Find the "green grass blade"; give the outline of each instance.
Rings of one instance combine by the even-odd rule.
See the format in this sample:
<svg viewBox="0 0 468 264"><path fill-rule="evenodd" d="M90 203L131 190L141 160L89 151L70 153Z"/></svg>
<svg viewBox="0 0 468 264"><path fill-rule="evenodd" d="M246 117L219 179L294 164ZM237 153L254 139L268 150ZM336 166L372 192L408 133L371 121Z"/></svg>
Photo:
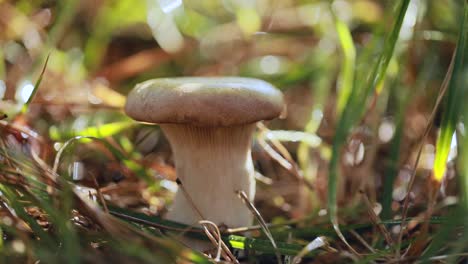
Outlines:
<svg viewBox="0 0 468 264"><path fill-rule="evenodd" d="M64 143L57 153L54 162L53 171L57 172L58 168L63 152L71 145L76 142L91 140L97 141L101 143L113 154L115 158L122 161L124 165L130 169L139 177L144 180L151 186L154 182L154 178L150 176L144 167L130 159L123 153L117 148L105 140L101 138L94 137L88 136L77 136L70 139Z"/></svg>
<svg viewBox="0 0 468 264"><path fill-rule="evenodd" d="M337 106L336 112L339 117L348 100L352 90L354 81L355 65L356 56L356 52L351 33L349 29L345 23L335 18L335 27L338 35L341 48L344 58L340 74L339 81L339 91L336 108Z"/></svg>
<svg viewBox="0 0 468 264"><path fill-rule="evenodd" d="M395 124L395 130L393 137L391 141L390 152L390 157L388 165L386 166L386 170L383 185L383 191L381 201L382 206L382 210L381 219L391 219L391 206L393 199L392 195L393 193L393 187L395 179L398 173L398 166L400 150L400 146L403 134L404 113L406 108L406 104L402 98L398 98L396 103L398 106L396 111L394 120ZM395 89L397 89L397 85L392 85L392 91L395 95L399 92Z"/></svg>
<svg viewBox="0 0 468 264"><path fill-rule="evenodd" d="M55 47L60 38L62 38L71 22L73 21L75 15L78 10L79 1L75 0L65 0L58 2L58 9L60 9L55 12L58 14L50 31L48 35L48 44Z"/></svg>
<svg viewBox="0 0 468 264"><path fill-rule="evenodd" d="M42 81L43 77L44 74L47 67L48 62L50 57L50 53L49 53L46 58L46 60L44 64L41 72L38 79L35 84L32 92L27 101L23 106L21 110L21 113L24 114L27 112L30 104L34 98Z"/></svg>
<svg viewBox="0 0 468 264"><path fill-rule="evenodd" d="M181 232L182 229L186 231L186 235L197 239L208 240L200 228L192 228L189 226L160 218L156 216L150 216L140 213L131 211L123 208L119 208L110 206L110 213L120 218L127 220L127 221L140 224L144 226L151 226L155 228L160 228L167 231L174 230L180 230L175 232ZM266 239L257 239L236 235L223 235L223 240L229 243L232 247L237 249L254 250L273 255L278 251L280 254L293 256L300 252L303 249L304 245L295 243L276 242L277 249L273 248L271 241ZM311 255L314 253L310 253L307 255Z"/></svg>
<svg viewBox="0 0 468 264"><path fill-rule="evenodd" d="M402 0L399 4L396 15L396 20L388 37L385 42L383 53L380 56L369 78L369 82L364 87L360 87L358 83L355 82L348 101L338 124L332 147L332 155L329 166L328 195L328 208L330 219L333 224L338 235L343 238L338 226L337 211L337 185L339 178L339 174L338 170L341 150L347 139L348 133L354 124L360 119L366 108L362 106L368 99L377 86L383 82L390 61L393 55L393 53L406 12L409 4L409 0Z"/></svg>
<svg viewBox="0 0 468 264"><path fill-rule="evenodd" d="M464 113L460 111L467 94L466 91L468 85L468 4L465 0L463 11L463 17L460 24L459 38L457 44L454 65L447 93L446 110L442 115L441 132L437 141L435 163L433 171L435 180L441 181L446 171L446 163L451 144L452 137L457 123L460 119L461 115L466 113L468 109L464 107ZM462 168L460 175L461 195L461 204L451 212L448 220L437 233L422 258L426 260L437 254L437 252L450 238L458 225L462 225L468 222L468 187L467 144L466 135L465 140L461 142L463 149L460 163ZM468 241L466 227L464 231L465 237L458 242L459 244L455 250L466 250L466 242ZM465 127L468 122L465 114Z"/></svg>
<svg viewBox="0 0 468 264"><path fill-rule="evenodd" d="M429 81L434 74L438 64L439 64L438 56L435 54L424 59L423 67L419 73L413 89L406 87L401 77L407 70L406 66L401 67L394 83L390 84L391 94L390 98L394 100L390 103L396 105L396 106L392 113L394 117L395 131L392 139L390 143L389 155L389 159L385 169L385 173L383 181L383 190L381 198L382 210L381 219L391 219L391 204L393 200L392 196L395 180L398 174L400 158L400 150L405 146L400 146L405 129L404 124L405 114L410 102L429 85ZM407 62L401 62L400 65L407 65ZM438 46L433 44L430 48L435 48Z"/></svg>
<svg viewBox="0 0 468 264"><path fill-rule="evenodd" d="M0 189L3 196L7 199L8 203L18 216L24 221L25 221L37 237L41 239L45 246L52 248L56 247L57 243L45 232L35 219L28 215L24 209L24 204L20 202L22 198L16 191L14 187L3 184L0 184Z"/></svg>
<svg viewBox="0 0 468 264"><path fill-rule="evenodd" d="M450 151L453 133L460 118L460 109L465 99L466 87L463 86L464 76L466 76L466 66L468 62L468 9L466 1L465 3L464 13L460 28L460 33L457 45L453 71L449 84L447 94L447 100L445 105L446 109L442 116L441 131L436 144L436 151L434 164L433 175L436 181L440 182L445 174L447 159Z"/></svg>
<svg viewBox="0 0 468 264"><path fill-rule="evenodd" d="M234 235L230 235L227 240L232 247L236 249L251 250L255 250L260 251L264 253L271 254L275 254L276 249L281 255L295 256L303 249L304 245L295 244L293 243L277 242L277 249L273 248L270 241L268 240L249 238L241 236ZM313 252L309 252L306 256L314 255Z"/></svg>

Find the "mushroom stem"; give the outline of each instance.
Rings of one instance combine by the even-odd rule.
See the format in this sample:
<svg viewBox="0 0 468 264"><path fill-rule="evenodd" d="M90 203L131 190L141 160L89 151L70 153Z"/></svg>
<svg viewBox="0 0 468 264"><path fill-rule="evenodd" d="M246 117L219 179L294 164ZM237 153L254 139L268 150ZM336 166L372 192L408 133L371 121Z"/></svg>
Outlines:
<svg viewBox="0 0 468 264"><path fill-rule="evenodd" d="M188 195L205 220L209 220L219 225L225 224L229 227L238 227L251 225L253 218L248 209L237 195L235 191L242 190L248 194L248 199L253 200L255 193L255 187L254 170L251 155L251 138L256 124L250 124L227 127L205 127L182 124L161 124L162 129L170 142L174 157L177 175ZM199 215L180 189L176 194L173 204L166 217L171 220L191 225L197 224L201 220Z"/></svg>

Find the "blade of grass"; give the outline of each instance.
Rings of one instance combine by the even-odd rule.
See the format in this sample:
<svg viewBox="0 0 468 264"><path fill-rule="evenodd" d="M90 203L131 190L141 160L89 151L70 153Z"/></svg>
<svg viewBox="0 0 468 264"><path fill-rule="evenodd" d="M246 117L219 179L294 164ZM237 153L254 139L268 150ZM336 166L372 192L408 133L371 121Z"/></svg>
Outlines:
<svg viewBox="0 0 468 264"><path fill-rule="evenodd" d="M97 141L101 143L113 154L116 159L120 160L130 169L136 173L139 177L143 179L150 184L154 183L154 180L143 167L139 164L127 158L121 151L105 140L100 138L88 136L77 136L70 139L64 143L57 153L55 158L53 167L52 169L54 173L57 173L58 167L60 163L60 160L64 151L71 145L77 141L84 140L93 140Z"/></svg>
<svg viewBox="0 0 468 264"><path fill-rule="evenodd" d="M433 108L424 132L422 136L420 141L416 158L412 167L412 173L408 185L407 189L407 193L403 203L402 216L402 223L398 237L397 247L397 253L396 251L397 258L399 258L402 242L403 235L405 231L405 224L409 207L410 198L410 194L414 185L415 180L416 176L416 169L421 157L423 151L423 147L426 140L433 125L433 121L437 112L437 110L447 89L448 85L448 81L453 64L453 56L452 61L450 65L447 73L439 93L435 104Z"/></svg>
<svg viewBox="0 0 468 264"><path fill-rule="evenodd" d="M265 137L270 140L274 140L290 142L303 142L309 146L307 147L315 148L319 147L322 142L321 138L314 134L306 132L299 131L285 130L270 130L265 133Z"/></svg>
<svg viewBox="0 0 468 264"><path fill-rule="evenodd" d="M441 132L437 140L435 162L433 172L434 178L439 184L445 174L448 155L451 146L452 136L459 121L462 114L466 113L461 111L464 100L466 100L466 91L468 83L468 79L467 75L468 71L468 2L464 1L463 14L460 24L459 32L452 73L448 86L446 106L446 110L443 114L441 126ZM452 213L448 221L439 231L434 238L422 258L427 260L435 255L440 248L450 236L456 226L468 222L468 200L467 194L468 180L466 172L467 164L462 162L462 167L465 171L462 171L460 178L461 183L461 203ZM463 145L462 160L466 159L466 145L462 143ZM465 115L465 126L467 124ZM463 240L467 241L466 236Z"/></svg>
<svg viewBox="0 0 468 264"><path fill-rule="evenodd" d="M303 249L304 245L295 244L291 243L277 242L277 249L273 248L270 241L266 240L243 237L244 236L229 235L227 241L232 247L236 249L250 250L254 250L269 254L274 254L277 252L283 255L294 256L298 254ZM311 256L315 255L316 251L311 251L304 256Z"/></svg>
<svg viewBox="0 0 468 264"><path fill-rule="evenodd" d="M396 91L397 87L396 85L392 85L392 93L398 98L396 104L398 105L397 110L394 121L395 121L394 135L391 141L390 152L390 158L389 162L385 171L385 175L383 185L383 191L381 200L382 208L382 219L390 219L392 216L392 212L391 207L393 199L393 188L396 177L398 173L398 165L400 154L400 146L403 134L404 112L406 108L405 100L396 94L399 93ZM400 92L406 94L408 92Z"/></svg>
<svg viewBox="0 0 468 264"><path fill-rule="evenodd" d="M35 84L32 92L25 104L22 106L21 113L24 114L27 112L30 104L34 98L42 81L50 56L50 52L47 56L41 72Z"/></svg>
<svg viewBox="0 0 468 264"><path fill-rule="evenodd" d="M323 119L323 114L327 99L334 79L334 70L330 65L330 60L321 62L319 69L320 74L317 74L317 77L310 81L309 86L312 91L313 91L314 103L310 110L309 118L303 132L309 135L315 135ZM309 183L314 183L317 177L319 161L311 158L310 152L310 148L313 147L304 136L300 142L297 149L297 155L298 163L304 178L304 182ZM302 205L299 206L302 207L306 210L309 204L311 208L317 208L320 206L317 197L316 199L317 194L311 188L304 186L298 191ZM323 154L326 151L320 150ZM321 141L321 137L317 138Z"/></svg>
<svg viewBox="0 0 468 264"><path fill-rule="evenodd" d="M439 62L436 54L432 54L432 55L424 59L423 68L418 75L415 85L416 89L409 89L409 87L401 88L405 86L401 77L407 69L407 66L400 67L399 73L397 75L398 77L394 79L390 85L391 92L391 96L396 106L393 114L394 116L395 132L390 144L390 156L388 164L386 166L383 187L383 191L381 199L382 209L382 219L390 219L392 216L391 205L394 197L392 197L395 180L398 174L400 156L401 142L404 131L404 124L406 109L414 96L421 93L428 86L432 76L433 76ZM407 63L403 61L402 65L407 65ZM436 48L433 43L432 48Z"/></svg>
<svg viewBox="0 0 468 264"><path fill-rule="evenodd" d="M367 101L368 98L383 81L396 44L403 21L409 4L409 0L403 0L398 2L398 7L396 15L396 19L394 23L391 31L385 42L384 49L372 71L368 83L361 87L355 82L347 103L337 126L336 134L333 141L332 150L332 155L329 166L328 195L328 207L330 219L337 234L354 254L359 255L346 241L339 228L337 213L337 184L339 176L338 170L341 150L347 139L348 132L351 128L361 117L365 109L362 100Z"/></svg>
<svg viewBox="0 0 468 264"><path fill-rule="evenodd" d="M337 102L336 106L336 110L337 116L340 116L348 100L351 93L353 87L354 79L356 52L351 33L349 29L346 24L338 19L334 13L335 26L343 55L344 57L338 83L339 90Z"/></svg>
<svg viewBox="0 0 468 264"><path fill-rule="evenodd" d="M21 219L27 223L36 236L38 236L44 244L52 248L57 247L57 243L47 234L37 222L37 221L30 216L24 209L24 205L20 202L22 197L18 195L15 188L11 186L7 186L6 184L0 184L0 189L3 196L8 200L8 204Z"/></svg>
<svg viewBox="0 0 468 264"><path fill-rule="evenodd" d="M278 246L277 248L276 242L267 225L263 218L260 214L259 212L249 200L249 199L244 191L237 191L237 193L242 200L260 224L262 228L262 230L268 238L271 244L275 250L275 254L277 258L277 263L282 264L282 261L278 251Z"/></svg>
<svg viewBox="0 0 468 264"><path fill-rule="evenodd" d="M446 170L446 164L451 145L453 133L460 118L460 110L465 98L464 96L467 88L462 85L463 77L462 79L463 74L466 74L465 69L468 58L468 8L465 1L464 15L460 27L460 33L457 45L455 59L451 79L448 86L447 96L447 100L445 104L446 109L443 113L441 127L441 131L437 140L435 158L433 172L434 179L438 182L441 182Z"/></svg>
<svg viewBox="0 0 468 264"><path fill-rule="evenodd" d="M295 264L300 263L302 258L309 253L319 248L326 246L328 246L328 242L325 237L318 237L312 241L308 244L295 256L294 257L292 261L292 264Z"/></svg>
<svg viewBox="0 0 468 264"><path fill-rule="evenodd" d="M162 219L156 216L149 216L145 214L131 211L126 209L110 206L110 213L120 218L127 220L127 221L137 223L146 226L150 226L158 229L170 231L172 230L177 231L187 231L187 235L194 238L205 240L208 240L200 228L192 228L186 225L167 220ZM222 235L224 241L230 244L233 248L240 249L249 249L261 251L270 254L275 254L275 249L272 245L271 241L263 239L248 238L243 236L235 235ZM294 243L276 242L278 252L281 254L289 255L293 256L297 254L302 250L304 246L300 244ZM311 254L307 254L309 257Z"/></svg>

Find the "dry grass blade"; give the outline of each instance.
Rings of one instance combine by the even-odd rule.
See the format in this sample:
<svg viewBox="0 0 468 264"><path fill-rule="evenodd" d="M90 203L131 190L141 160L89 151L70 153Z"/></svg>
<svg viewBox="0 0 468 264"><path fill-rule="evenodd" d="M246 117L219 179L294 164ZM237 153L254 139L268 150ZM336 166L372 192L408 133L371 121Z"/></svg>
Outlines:
<svg viewBox="0 0 468 264"><path fill-rule="evenodd" d="M197 214L201 221L205 219L201 212L198 208L189 194L185 188L182 182L178 177L176 180L176 182L181 190L182 190L182 192L185 197L190 204L192 208Z"/></svg>
<svg viewBox="0 0 468 264"><path fill-rule="evenodd" d="M398 236L396 252L396 257L399 258L403 236L406 228L406 220L408 212L410 198L410 194L413 188L416 176L416 169L419 163L422 154L424 143L426 140L433 125L433 121L438 109L441 102L447 90L454 64L455 54L453 54L449 67L442 84L441 89L438 96L430 116L426 127L423 135L420 141L419 147L416 159L413 165L413 169L407 189L408 190L404 201L402 216L400 232Z"/></svg>
<svg viewBox="0 0 468 264"><path fill-rule="evenodd" d="M211 242L218 247L218 246L222 249L221 253L224 259L230 262L236 263L240 263L238 261L229 249L221 238L216 232L217 231L213 232L210 230L204 225L202 225L202 227L205 233ZM218 231L220 230L217 227Z"/></svg>
<svg viewBox="0 0 468 264"><path fill-rule="evenodd" d="M325 237L318 237L312 241L308 244L295 256L294 257L292 261L292 264L296 264L300 263L302 258L307 254L312 251L325 246L329 244L328 243Z"/></svg>
<svg viewBox="0 0 468 264"><path fill-rule="evenodd" d="M220 231L217 225L211 221L203 220L198 222L204 227L204 231L207 233L211 233L210 235L213 236L213 235L209 230L209 229L205 227L208 226L212 227L215 231L214 237L217 237L218 239L214 245L215 245L217 249L217 253L215 258L214 260L219 263L222 251L222 243L223 243Z"/></svg>
<svg viewBox="0 0 468 264"><path fill-rule="evenodd" d="M354 249L349 243L344 236L339 227L339 223L335 221L332 221L332 224L334 229L336 233L340 239L346 246L356 257L360 257L362 255Z"/></svg>
<svg viewBox="0 0 468 264"><path fill-rule="evenodd" d="M107 204L101 191L101 189L95 175L92 173L91 172L91 176L93 180L97 194L100 200L105 212L108 213L109 213L109 210Z"/></svg>
<svg viewBox="0 0 468 264"><path fill-rule="evenodd" d="M363 190L360 191L360 192L365 203L367 208L368 213L373 224L377 226L379 231L381 232L389 246L393 246L394 242L389 232L384 225L383 225L381 220L378 215L374 212L373 207L367 196Z"/></svg>
<svg viewBox="0 0 468 264"><path fill-rule="evenodd" d="M220 236L216 235L220 232L218 228L218 233L215 232L214 234L204 225L202 225L204 231L207 236L211 242L215 245L219 244L219 245L222 249L222 254L225 259L229 261L236 262L237 264L237 260L235 257L230 251L226 244L222 241ZM201 212L197 207L193 200L183 185L182 181L178 178L177 177L176 182L187 200L191 206L193 210L197 213L200 219L200 221L206 221ZM219 241L221 242L216 242Z"/></svg>
<svg viewBox="0 0 468 264"><path fill-rule="evenodd" d="M203 231L190 227L190 229L186 228L179 228L165 225L159 224L129 215L123 213L117 212L110 210L109 212L110 214L123 219L133 222L137 223L142 224L156 228L170 231L185 232L188 230L191 232L195 232L199 233L203 232Z"/></svg>
<svg viewBox="0 0 468 264"><path fill-rule="evenodd" d="M274 139L270 139L270 140L275 147L283 157L284 157L292 164L294 164L295 163L292 157L287 149L281 143L281 142L273 138ZM260 129L262 136L270 131L263 123L259 122L258 124L257 122L257 127Z"/></svg>
<svg viewBox="0 0 468 264"><path fill-rule="evenodd" d="M267 236L276 252L275 253L278 263L282 263L281 257L278 251L278 248L274 239L266 223L263 218L255 207L249 200L245 192L243 191L237 191L237 193L242 200L255 217L259 222L266 236Z"/></svg>
<svg viewBox="0 0 468 264"><path fill-rule="evenodd" d="M349 230L350 233L363 245L371 252L374 253L376 253L375 249L364 240L364 238L355 231L353 230Z"/></svg>
<svg viewBox="0 0 468 264"><path fill-rule="evenodd" d="M258 142L260 145L270 157L274 160L285 169L291 173L298 181L305 184L308 189L313 190L314 188L311 183L304 179L303 175L302 174L299 170L297 164L293 163L292 163L277 152L261 137L258 137Z"/></svg>

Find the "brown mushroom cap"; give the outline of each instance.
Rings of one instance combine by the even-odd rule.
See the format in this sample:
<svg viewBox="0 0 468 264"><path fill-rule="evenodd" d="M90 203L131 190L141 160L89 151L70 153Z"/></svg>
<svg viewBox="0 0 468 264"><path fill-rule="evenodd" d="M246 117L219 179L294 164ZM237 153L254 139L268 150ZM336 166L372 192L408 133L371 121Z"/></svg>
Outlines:
<svg viewBox="0 0 468 264"><path fill-rule="evenodd" d="M164 78L150 80L139 84L128 94L125 110L127 115L138 121L154 123L179 123L200 126L229 126L253 123L260 120L268 120L279 116L283 108L283 97L281 92L269 83L258 79L234 77L180 77L176 78Z"/></svg>

